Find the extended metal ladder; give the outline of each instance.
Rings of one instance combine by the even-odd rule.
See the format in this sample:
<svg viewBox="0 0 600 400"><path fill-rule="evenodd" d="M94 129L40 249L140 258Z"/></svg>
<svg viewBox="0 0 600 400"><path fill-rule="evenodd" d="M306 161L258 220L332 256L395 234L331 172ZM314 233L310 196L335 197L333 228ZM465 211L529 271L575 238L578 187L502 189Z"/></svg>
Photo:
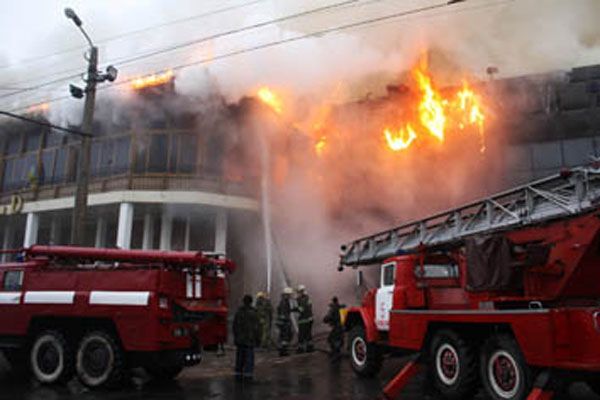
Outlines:
<svg viewBox="0 0 600 400"><path fill-rule="evenodd" d="M340 267L374 264L380 262L389 257L407 252L415 251L419 246L436 246L458 242L471 235L492 232L531 224L546 220L582 213L598 206L600 199L600 168L586 168L568 170L500 193L487 198L441 213L350 242L341 247Z"/></svg>

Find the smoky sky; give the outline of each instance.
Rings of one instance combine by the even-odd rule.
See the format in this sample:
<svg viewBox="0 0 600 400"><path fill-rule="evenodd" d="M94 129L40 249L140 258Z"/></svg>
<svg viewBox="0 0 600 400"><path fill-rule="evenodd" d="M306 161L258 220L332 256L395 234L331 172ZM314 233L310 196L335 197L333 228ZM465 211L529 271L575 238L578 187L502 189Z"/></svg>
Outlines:
<svg viewBox="0 0 600 400"><path fill-rule="evenodd" d="M178 91L201 92L216 82L220 91L232 102L263 84L281 87L299 95L328 93L334 85L344 84L344 97L361 97L367 92L375 92L411 65L423 50L438 50L453 64L475 76L485 78L484 69L491 64L499 68L501 76L520 75L595 63L600 59L600 29L596 22L600 9L600 3L594 0L470 0L450 8L389 21L363 28L307 39L290 44L212 62L178 72ZM3 11L0 15L0 33L3 38L0 50L0 87L27 87L85 70L85 60L81 57L85 47L83 38L72 23L64 17L63 10L66 6L74 8L84 22L84 27L100 45L100 63L104 68L109 62L239 27L336 3L342 0L273 0L269 1L229 0L176 0L167 2L159 0L134 1L76 0L68 1L40 0L4 1ZM343 24L439 3L434 0L360 0L328 11L189 47L129 65L119 66L122 79L165 69L177 64L202 60L258 44L308 33ZM10 109L66 94L67 81L0 100L0 109ZM104 39L118 37L122 34L221 9L242 6L230 11L150 30L106 43ZM64 100L59 106L67 108L77 103L73 100ZM105 92L120 93L128 89L125 85ZM78 49L55 57L50 55L63 50ZM30 58L48 56L34 61Z"/></svg>

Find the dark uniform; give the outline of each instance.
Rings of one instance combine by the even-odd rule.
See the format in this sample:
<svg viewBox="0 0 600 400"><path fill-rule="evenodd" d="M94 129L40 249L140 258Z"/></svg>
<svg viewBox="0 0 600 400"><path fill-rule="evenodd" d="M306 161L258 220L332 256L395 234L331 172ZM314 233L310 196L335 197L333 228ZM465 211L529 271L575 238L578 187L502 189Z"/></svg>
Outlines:
<svg viewBox="0 0 600 400"><path fill-rule="evenodd" d="M339 304L337 297L334 297L329 305L329 310L323 320L324 323L330 325L331 329L327 339L330 347L332 360L336 360L340 357L344 342L344 332L339 311L346 306Z"/></svg>
<svg viewBox="0 0 600 400"><path fill-rule="evenodd" d="M297 299L297 307L294 311L298 312L298 353L306 352L310 352L314 350L312 342L312 331L313 319L312 302L306 292L302 291Z"/></svg>
<svg viewBox="0 0 600 400"><path fill-rule="evenodd" d="M235 315L233 323L233 329L234 341L237 349L236 356L235 372L237 377L241 378L252 379L253 375L254 361L254 347L258 345L260 340L260 330L258 314L252 304L252 296L245 295L243 300L243 304L238 310Z"/></svg>
<svg viewBox="0 0 600 400"><path fill-rule="evenodd" d="M288 349L293 337L291 313L290 298L288 294L282 294L281 299L277 308L277 318L276 322L279 332L278 348L280 356L287 356L289 349Z"/></svg>
<svg viewBox="0 0 600 400"><path fill-rule="evenodd" d="M261 334L260 341L260 346L267 349L271 344L271 331L272 327L273 307L269 298L262 296L257 296L256 303L256 307L258 314L260 325Z"/></svg>

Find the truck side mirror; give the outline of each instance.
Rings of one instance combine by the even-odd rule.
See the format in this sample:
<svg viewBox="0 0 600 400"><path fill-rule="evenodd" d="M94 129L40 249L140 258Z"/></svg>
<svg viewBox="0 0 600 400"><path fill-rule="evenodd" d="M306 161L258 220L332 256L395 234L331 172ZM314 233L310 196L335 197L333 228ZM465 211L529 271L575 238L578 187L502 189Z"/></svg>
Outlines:
<svg viewBox="0 0 600 400"><path fill-rule="evenodd" d="M357 270L356 273L356 286L358 287L362 287L364 282L363 275L363 271L361 270Z"/></svg>

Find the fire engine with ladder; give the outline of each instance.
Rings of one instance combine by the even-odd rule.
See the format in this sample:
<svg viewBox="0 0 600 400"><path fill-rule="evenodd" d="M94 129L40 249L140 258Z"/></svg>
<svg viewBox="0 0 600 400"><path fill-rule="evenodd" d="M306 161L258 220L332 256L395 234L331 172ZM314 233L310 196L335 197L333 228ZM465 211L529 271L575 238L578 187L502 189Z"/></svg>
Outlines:
<svg viewBox="0 0 600 400"><path fill-rule="evenodd" d="M436 215L356 240L342 246L339 269L376 265L381 267L380 286L367 292L360 306L349 309L345 325L349 335L350 357L353 369L359 376L373 376L380 370L384 354L410 354L410 360L384 389L385 398L397 398L406 384L422 367L426 367L428 387L443 397L453 399L471 398L482 387L492 399L548 399L564 384L575 380L584 381L600 396L600 168L582 167L560 173Z"/></svg>
<svg viewBox="0 0 600 400"><path fill-rule="evenodd" d="M234 263L221 255L199 252L173 252L36 245L18 252L18 261L0 264L0 349L15 370L29 369L36 379L45 384L68 382L75 374L82 383L92 388L112 386L121 383L131 367L143 367L151 377L158 379L173 379L183 368L200 362L202 350L226 342L227 330L226 275L234 270Z"/></svg>

